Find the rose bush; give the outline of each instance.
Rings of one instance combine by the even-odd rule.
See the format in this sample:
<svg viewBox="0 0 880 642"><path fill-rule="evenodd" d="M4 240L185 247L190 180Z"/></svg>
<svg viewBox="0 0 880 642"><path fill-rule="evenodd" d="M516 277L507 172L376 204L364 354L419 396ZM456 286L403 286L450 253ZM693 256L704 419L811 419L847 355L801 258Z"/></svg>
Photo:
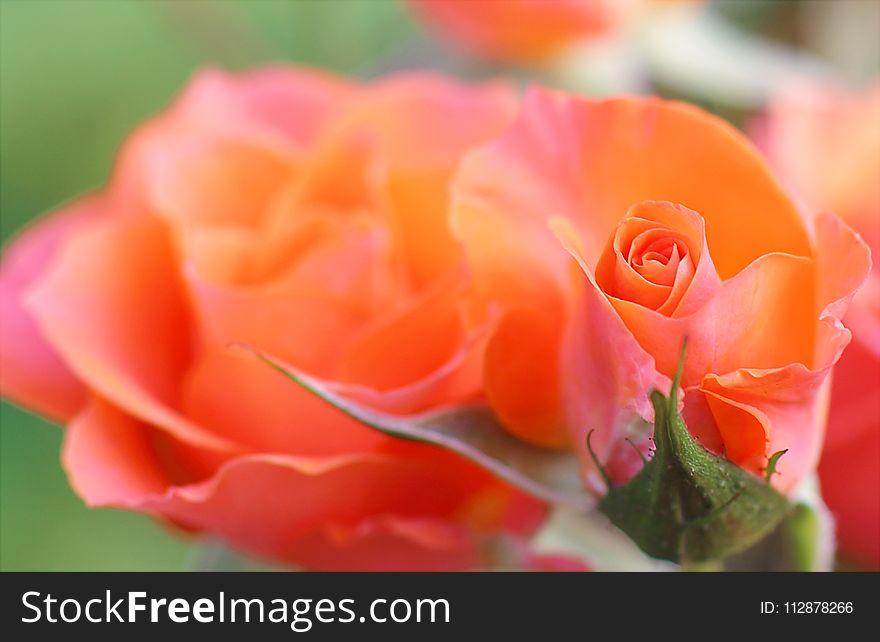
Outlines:
<svg viewBox="0 0 880 642"><path fill-rule="evenodd" d="M642 465L636 449L649 450L653 411L647 395L653 387L666 394L686 336L689 341L680 404L690 431L704 446L759 475L771 454L786 449L772 483L787 492L816 467L824 433L828 373L851 338L839 320L849 299L870 268L869 250L856 234L833 214L812 214L796 206L743 135L719 119L687 105L650 98L626 98L597 101L535 89L527 97L516 121L501 137L465 158L454 186L451 224L466 248L474 279L470 313L476 319L490 310L501 310L497 328L487 344L484 386L488 400L511 431L530 442L551 446L574 445L582 455L588 485L601 490L602 485L586 446L586 434L594 429L593 448L614 479L627 479Z"/></svg>
<svg viewBox="0 0 880 642"><path fill-rule="evenodd" d="M447 225L448 183L464 151L501 131L513 114L516 98L502 85L471 87L430 75L400 75L363 86L308 70L277 66L234 77L211 70L200 73L171 108L138 129L123 148L108 187L61 208L20 235L4 253L0 278L3 329L0 356L3 395L66 424L62 460L74 488L88 504L140 510L188 529L215 534L248 551L315 569L455 569L482 566L485 540L500 533L528 534L542 519L544 508L471 464L435 448L392 439L363 426L294 385L234 343L244 343L329 380L386 411L411 412L475 398L481 394L481 356L489 325L470 322L462 307L467 278L462 252Z"/></svg>
<svg viewBox="0 0 880 642"><path fill-rule="evenodd" d="M754 126L754 138L783 177L799 190L811 208L833 211L858 230L876 257L880 247L880 84L876 83L860 94L822 85L794 85L780 92ZM855 296L845 319L854 332L853 341L834 370L828 433L819 468L823 496L835 516L841 552L848 560L880 569L880 265L875 261L865 286Z"/></svg>

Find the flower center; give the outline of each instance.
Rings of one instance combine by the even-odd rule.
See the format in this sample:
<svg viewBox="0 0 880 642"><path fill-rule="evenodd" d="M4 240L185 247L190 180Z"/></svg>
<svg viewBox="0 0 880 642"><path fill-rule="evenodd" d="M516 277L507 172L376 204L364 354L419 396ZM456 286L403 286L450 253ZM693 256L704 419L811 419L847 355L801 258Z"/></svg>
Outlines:
<svg viewBox="0 0 880 642"><path fill-rule="evenodd" d="M705 242L702 219L698 214L680 205L667 202L645 201L634 205L617 227L600 258L596 271L597 282L607 295L644 306L668 316L681 314L683 301L694 279L703 254Z"/></svg>

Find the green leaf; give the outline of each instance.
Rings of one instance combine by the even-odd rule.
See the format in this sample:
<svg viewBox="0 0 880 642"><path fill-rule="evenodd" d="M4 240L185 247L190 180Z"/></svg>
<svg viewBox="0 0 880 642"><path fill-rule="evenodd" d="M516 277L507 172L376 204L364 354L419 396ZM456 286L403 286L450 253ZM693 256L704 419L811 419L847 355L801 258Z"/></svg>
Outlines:
<svg viewBox="0 0 880 642"><path fill-rule="evenodd" d="M768 483L705 449L692 438L677 409L677 391L684 360L684 349L681 362L668 398L654 390L651 397L655 412L654 456L633 479L624 485L610 488L598 507L615 525L629 535L640 548L650 556L689 565L720 560L749 547L771 532L790 509L790 503Z"/></svg>
<svg viewBox="0 0 880 642"><path fill-rule="evenodd" d="M306 389L348 415L370 427L392 436L436 445L457 453L524 491L542 500L584 511L595 505L595 501L584 489L581 482L579 461L573 452L546 449L530 445L510 435L502 426L491 410L483 406L459 406L417 415L403 416L384 413L355 402L336 391L333 385L294 369L271 357L242 346L254 353L257 357Z"/></svg>
<svg viewBox="0 0 880 642"><path fill-rule="evenodd" d="M769 457L765 470L765 481L770 482L773 475L777 473L776 469L778 461L782 456L788 452L788 448L774 453Z"/></svg>

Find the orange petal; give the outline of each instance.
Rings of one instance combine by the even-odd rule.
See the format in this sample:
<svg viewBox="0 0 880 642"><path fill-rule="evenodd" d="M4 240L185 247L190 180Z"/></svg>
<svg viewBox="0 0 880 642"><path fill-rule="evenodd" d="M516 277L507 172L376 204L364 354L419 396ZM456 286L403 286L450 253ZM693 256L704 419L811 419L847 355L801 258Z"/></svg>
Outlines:
<svg viewBox="0 0 880 642"><path fill-rule="evenodd" d="M512 87L505 83L466 84L437 74L409 72L392 75L378 81L365 90L335 122L333 136L346 138L358 132L373 142L383 155L385 163L390 167L402 167L420 170L450 166L475 144L493 138L508 125L517 108L517 99Z"/></svg>
<svg viewBox="0 0 880 642"><path fill-rule="evenodd" d="M571 442L579 452L590 485L602 492L603 487L587 447L587 435L595 429L591 444L601 464L614 465L613 459L621 452L632 453L628 445L625 451L619 447L627 437L640 446L650 435L650 425L645 422L653 422L653 409L648 396L652 388L668 392L670 380L657 372L653 357L640 346L595 282L580 248L577 232L563 219L556 219L552 226L566 250L575 258L584 277L582 297L566 329L562 345L561 383L562 397Z"/></svg>
<svg viewBox="0 0 880 642"><path fill-rule="evenodd" d="M247 73L231 75L215 69L208 69L197 74L174 104L157 117L140 126L126 142L114 169L112 193L119 206L129 211L134 207L145 207L151 200L150 178L155 172L170 185L164 189L171 205L178 204L175 182L179 177L168 175L171 166L191 172L192 178L207 179L211 175L228 177L235 174L245 179L237 188L260 195L259 185L268 181L258 172L249 171L247 164L212 161L205 153L238 147L246 149L246 154L264 168L277 169L276 163L297 163L307 148L312 145L339 108L356 93L356 86L332 76L292 66L278 65ZM246 218L240 208L246 205L236 198L228 204L214 198L213 204L221 206L221 212L238 220ZM185 156L201 162L194 168L181 167L176 161ZM200 214L217 220L218 214L201 209ZM203 196L202 204L206 206L211 193ZM221 184L222 190L229 194L228 185Z"/></svg>
<svg viewBox="0 0 880 642"><path fill-rule="evenodd" d="M328 524L311 535L296 542L290 547L290 557L312 569L322 571L434 571L473 570L481 567L479 541L473 534L450 522L421 518L404 518L393 515L360 520L355 526Z"/></svg>
<svg viewBox="0 0 880 642"><path fill-rule="evenodd" d="M796 362L813 365L819 324L814 303L814 267L810 259L782 254L770 254L762 257L730 280L723 282L717 294L690 316L671 318L637 304L611 297L611 302L623 321L643 347L655 357L659 371L671 377L675 369L684 337L688 337L688 356L683 377L683 386L688 387L697 384L707 372L725 373L742 367L765 368L781 367Z"/></svg>
<svg viewBox="0 0 880 642"><path fill-rule="evenodd" d="M559 215L571 219L584 237L585 255L591 270L614 229L632 205L645 200L661 200L680 204L704 216L710 253L720 278L728 279L757 258L773 251L809 257L812 251L806 224L790 199L774 180L765 163L740 133L720 119L687 105L658 99L624 98L598 101L535 89L529 93L515 123L499 141L478 150L464 164L455 188L453 221L472 258L484 250L486 256L475 261L476 270L485 271L503 261L520 268L522 281L537 280L532 271L559 276L566 271L566 261L554 253L554 245L546 230L546 220ZM514 275L505 275L503 289Z"/></svg>
<svg viewBox="0 0 880 642"><path fill-rule="evenodd" d="M486 528L508 527L519 533L533 530L542 512L537 502L529 501L525 512L519 496L462 460L419 446L405 445L400 457L392 454L365 454L331 457L305 457L267 454L238 457L221 466L211 478L195 484L176 486L167 483L147 436L150 428L110 405L97 402L74 422L66 434L63 458L73 486L90 505L109 505L136 509L162 516L190 529L211 531L245 550L283 561L322 569L332 563L332 547L320 542L333 524L340 557L354 568L398 567L435 568L440 564L471 563L478 552L461 548L480 527L462 519L462 511L480 494L503 494L502 510ZM520 521L515 525L505 521L514 513Z"/></svg>
<svg viewBox="0 0 880 642"><path fill-rule="evenodd" d="M139 417L165 427L182 439L209 449L230 449L234 446L187 421L174 412L179 382L190 357L191 343L190 324L167 231L162 223L149 217L123 216L100 222L70 238L56 257L51 268L29 292L27 305L45 337L76 375L93 390Z"/></svg>
<svg viewBox="0 0 880 642"><path fill-rule="evenodd" d="M769 419L760 410L735 401L702 386L701 388L722 443L722 452L728 460L756 474L760 474L766 464L769 453L767 447L769 428Z"/></svg>
<svg viewBox="0 0 880 642"><path fill-rule="evenodd" d="M560 398L559 347L561 328L557 320L533 307L523 306L510 311L500 320L486 348L484 386L487 399L508 430L522 439L542 446L561 447L568 445L568 435Z"/></svg>
<svg viewBox="0 0 880 642"><path fill-rule="evenodd" d="M734 462L759 473L766 464L766 457L781 450L788 450L779 462L773 483L786 493L815 468L823 441L830 383L827 379L830 365L812 371L799 363L780 368L766 370L742 369L723 375L708 374L699 387L706 394L727 454Z"/></svg>
<svg viewBox="0 0 880 642"><path fill-rule="evenodd" d="M342 384L353 384L371 389L382 395L399 393L402 389L420 387L422 394L409 396L407 407L397 407L395 411L410 413L472 397L478 392L480 385L479 333L469 333L463 325L459 308L463 284L454 278L439 283L411 300L398 303L398 309L374 319L346 349L333 378Z"/></svg>
<svg viewBox="0 0 880 642"><path fill-rule="evenodd" d="M387 221L403 265L413 287L421 287L461 264L461 251L451 234L448 223L449 183L461 157L473 147L497 135L512 119L516 106L515 93L505 84L466 85L441 76L424 73L404 73L383 79L363 91L339 119L332 134L324 140L322 151L326 155L342 155L335 163L325 163L323 183L328 194L339 193L339 186L351 184L355 173L346 167L353 153L344 151L359 145L370 147L369 165L360 171L367 179L372 196L389 215Z"/></svg>
<svg viewBox="0 0 880 642"><path fill-rule="evenodd" d="M215 133L198 135L196 131L182 131L176 128L163 139L155 141L142 169L147 197L154 211L179 225L184 230L195 225L225 225L243 227L256 227L265 219L270 204L283 185L294 176L295 165L288 159L253 142L219 137Z"/></svg>
<svg viewBox="0 0 880 642"><path fill-rule="evenodd" d="M644 305L664 315L678 317L687 315L703 306L719 289L720 281L711 258L705 237L704 222L699 214L680 205L666 202L646 201L634 205L617 227L596 267L596 281L606 294ZM662 259L667 262L660 268L654 268L655 276L654 283L648 280L652 265L661 266L658 261L648 261L643 264L630 265L634 261L640 261L644 243L665 241L677 243L673 247L674 253ZM679 254L677 242L683 244L683 250ZM627 251L625 256L621 253L625 243Z"/></svg>
<svg viewBox="0 0 880 642"><path fill-rule="evenodd" d="M375 314L388 308L398 296L385 230L374 221L342 216L337 210L311 207L301 212L299 225L290 226L287 242L267 250L280 256L282 248L287 248L285 265L272 266L259 260L266 245L236 233L202 230L190 237L193 261L184 274L205 345L223 347L230 343L244 343L318 374L329 374L352 339ZM264 273L269 268L275 273Z"/></svg>
<svg viewBox="0 0 880 642"><path fill-rule="evenodd" d="M245 350L219 347L207 350L196 362L187 374L180 391L181 409L188 419L254 452L286 453L306 456L317 455L333 455L374 450L388 438L362 425L289 380Z"/></svg>

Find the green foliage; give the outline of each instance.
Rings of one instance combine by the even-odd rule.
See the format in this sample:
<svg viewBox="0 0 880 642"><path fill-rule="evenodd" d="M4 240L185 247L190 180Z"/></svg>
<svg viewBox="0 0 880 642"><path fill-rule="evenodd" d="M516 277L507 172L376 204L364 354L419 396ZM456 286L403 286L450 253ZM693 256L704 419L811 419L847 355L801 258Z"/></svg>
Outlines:
<svg viewBox="0 0 880 642"><path fill-rule="evenodd" d="M584 511L594 503L581 484L579 472L580 464L574 453L542 448L525 443L509 434L490 410L482 406L460 406L417 415L401 416L380 412L350 399L337 392L333 386L292 368L268 356L256 353L262 360L309 391L348 415L370 427L392 436L436 445L457 453L528 493L543 500Z"/></svg>
<svg viewBox="0 0 880 642"><path fill-rule="evenodd" d="M765 469L765 480L769 483L772 479L772 477L776 472L777 463L782 456L788 452L788 448L780 451L778 451L772 454L768 459L767 465Z"/></svg>

